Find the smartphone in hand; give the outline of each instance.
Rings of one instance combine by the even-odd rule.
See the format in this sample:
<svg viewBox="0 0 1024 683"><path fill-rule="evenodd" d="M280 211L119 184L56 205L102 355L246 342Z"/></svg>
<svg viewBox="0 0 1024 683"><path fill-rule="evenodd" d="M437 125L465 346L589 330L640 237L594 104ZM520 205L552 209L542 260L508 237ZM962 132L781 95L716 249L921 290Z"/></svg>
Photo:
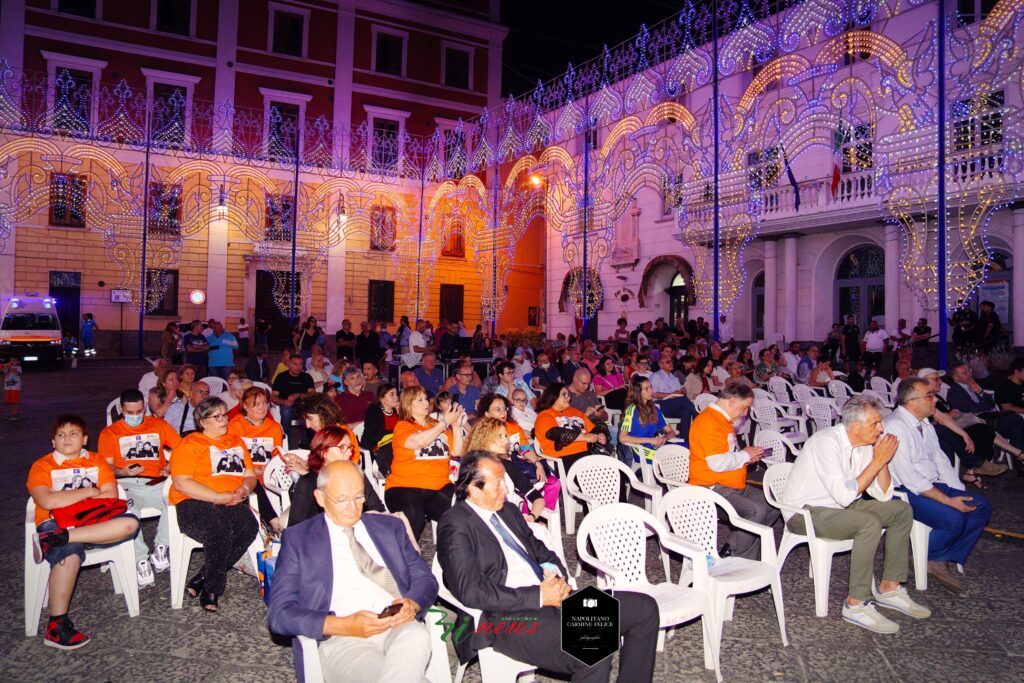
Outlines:
<svg viewBox="0 0 1024 683"><path fill-rule="evenodd" d="M395 603L397 604L392 604L383 609L378 615L378 618L382 619L394 616L398 614L402 610L403 604L399 603Z"/></svg>

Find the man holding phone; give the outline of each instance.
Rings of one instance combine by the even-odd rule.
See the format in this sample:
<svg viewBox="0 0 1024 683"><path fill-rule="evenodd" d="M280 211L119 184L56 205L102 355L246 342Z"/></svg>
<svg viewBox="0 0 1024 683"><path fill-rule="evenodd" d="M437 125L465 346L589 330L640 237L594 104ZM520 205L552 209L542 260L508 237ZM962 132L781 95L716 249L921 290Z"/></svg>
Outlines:
<svg viewBox="0 0 1024 683"><path fill-rule="evenodd" d="M720 392L718 401L699 414L692 424L689 431L690 465L689 484L709 487L729 501L743 518L771 527L780 518L780 512L767 503L760 489L746 485L747 466L758 462L764 456L763 449L756 447L739 448L733 424L747 415L754 401L752 388L742 384L728 381ZM733 555L749 559L760 559L759 538L751 533L734 528L726 536L727 542L719 554L723 556Z"/></svg>
<svg viewBox="0 0 1024 683"><path fill-rule="evenodd" d="M267 621L271 632L288 636L305 636L320 641L319 654L325 681L423 681L432 650L428 628L421 620L436 598L439 585L411 542L404 523L393 515L363 514L364 480L358 466L348 461L331 462L320 470L314 496L325 512L284 531L274 574ZM297 679L304 680L301 651L297 638L293 639Z"/></svg>
<svg viewBox="0 0 1024 683"><path fill-rule="evenodd" d="M100 432L97 451L113 468L120 484L127 492L129 512L137 513L146 508L160 510L154 550L151 556L142 533L136 534L134 542L138 585L144 587L154 583L154 571L161 572L169 568L168 550L169 530L162 487L151 484L162 481L168 474L167 452L177 446L181 439L170 424L161 418L145 415L144 395L137 389L127 389L120 394L119 403L122 417Z"/></svg>

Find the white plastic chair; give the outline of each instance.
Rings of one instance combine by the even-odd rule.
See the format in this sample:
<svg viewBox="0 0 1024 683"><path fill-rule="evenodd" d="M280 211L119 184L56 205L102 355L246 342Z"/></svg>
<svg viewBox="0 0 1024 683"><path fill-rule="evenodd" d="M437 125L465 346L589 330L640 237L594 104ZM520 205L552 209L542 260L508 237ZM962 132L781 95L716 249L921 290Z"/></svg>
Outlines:
<svg viewBox="0 0 1024 683"><path fill-rule="evenodd" d="M633 489L649 497L655 505L660 498L661 492L660 488L642 483L631 469L615 458L602 455L590 455L577 460L570 469L566 479L562 481L562 486L568 488L572 497L586 503L590 512L599 507L613 503L619 502L620 484L620 475L625 475L628 483Z"/></svg>
<svg viewBox="0 0 1024 683"><path fill-rule="evenodd" d="M892 406L887 397L870 389L865 389L860 395L876 399L881 403L883 407L881 411L883 418L892 412Z"/></svg>
<svg viewBox="0 0 1024 683"><path fill-rule="evenodd" d="M209 397L218 397L223 393L225 393L228 389L226 380L222 378L213 376L208 376L199 381L207 384L210 390Z"/></svg>
<svg viewBox="0 0 1024 683"><path fill-rule="evenodd" d="M829 381L827 386L829 394L835 401L839 412L847 400L852 397L855 393L851 387L844 381L840 379L834 379Z"/></svg>
<svg viewBox="0 0 1024 683"><path fill-rule="evenodd" d="M787 462L787 451L797 458L801 451L784 433L768 430L759 430L755 436L753 445L771 451L763 456L760 462L770 465Z"/></svg>
<svg viewBox="0 0 1024 683"><path fill-rule="evenodd" d="M678 444L665 444L655 452L652 462L652 472L656 482L664 486L670 491L675 488L685 486L688 481L689 474L690 454L688 448Z"/></svg>
<svg viewBox="0 0 1024 683"><path fill-rule="evenodd" d="M807 440L806 417L789 413L784 410L783 406L773 400L767 400L755 399L750 410L750 417L757 425L758 431L765 430L777 432L784 432L793 443L800 443Z"/></svg>
<svg viewBox="0 0 1024 683"><path fill-rule="evenodd" d="M833 399L818 396L808 400L804 407L805 411L805 415L813 426L815 432L832 427L839 419L838 407Z"/></svg>
<svg viewBox="0 0 1024 683"><path fill-rule="evenodd" d="M802 411L810 399L821 397L820 394L815 391L815 389L806 384L799 384L799 383L792 386L794 399L800 406Z"/></svg>
<svg viewBox="0 0 1024 683"><path fill-rule="evenodd" d="M946 401L949 389L949 385L945 382L940 381L939 386L938 393L939 397Z"/></svg>
<svg viewBox="0 0 1024 683"><path fill-rule="evenodd" d="M169 546L171 597L171 605L173 609L181 609L183 605L185 587L190 559L193 551L202 548L202 544L181 531L177 517L176 506L169 502L168 495L173 479L169 477L163 485L163 493L167 508L169 532ZM257 564L256 560L257 554L263 550L263 543L258 531L247 552L254 570ZM250 505L255 506L254 497L250 496Z"/></svg>
<svg viewBox="0 0 1024 683"><path fill-rule="evenodd" d="M705 668L716 671L716 680L721 681L713 608L710 603L706 554L703 550L682 540L668 531L654 516L639 507L624 503L613 503L593 510L581 523L577 537L577 549L580 560L596 569L599 588L640 592L652 597L658 604L661 630L658 637L657 650L663 650L665 630L698 618L702 621ZM693 567L693 588L668 582L653 584L646 577L646 550L648 533L653 533L664 551L673 551L690 560Z"/></svg>
<svg viewBox="0 0 1024 683"><path fill-rule="evenodd" d="M766 400L774 402L775 398L770 392L763 388L756 386L752 389L755 401Z"/></svg>
<svg viewBox="0 0 1024 683"><path fill-rule="evenodd" d="M118 396L108 403L105 412L106 426L110 426L115 421L121 417L120 400Z"/></svg>
<svg viewBox="0 0 1024 683"><path fill-rule="evenodd" d="M870 388L884 398L885 404L889 407L895 406L896 391L894 385L884 378L877 376L872 376L869 383Z"/></svg>
<svg viewBox="0 0 1024 683"><path fill-rule="evenodd" d="M784 406L790 406L793 402L795 397L792 394L793 384L785 378L778 376L772 376L767 383L768 390L772 393L775 400L780 404Z"/></svg>
<svg viewBox="0 0 1024 683"><path fill-rule="evenodd" d="M684 541L699 547L714 560L708 571L716 647L720 650L723 622L732 620L736 596L767 588L771 590L783 645L788 646L782 593L772 528L742 518L728 501L718 493L704 487L686 486L669 492L661 501L655 514L656 518ZM731 525L759 536L761 556L759 561L737 557L720 558L717 551L718 507L725 511Z"/></svg>
<svg viewBox="0 0 1024 683"><path fill-rule="evenodd" d="M782 511L785 521L794 515L803 515L807 532L804 536L791 531L787 525L783 524L783 537L779 548L777 562L780 573L789 553L798 545L805 542L809 545L811 574L814 582L815 604L816 617L825 617L828 613L828 595L833 554L850 551L853 545L853 540L837 540L827 539L816 536L809 510L794 507L782 503L781 499L792 464L784 463L770 466L763 477L763 492L768 503Z"/></svg>
<svg viewBox="0 0 1024 683"><path fill-rule="evenodd" d="M156 388L159 378L147 372L140 380L138 387L139 391L143 394L144 397L148 397L149 393L152 389Z"/></svg>
<svg viewBox="0 0 1024 683"><path fill-rule="evenodd" d="M561 458L546 455L542 450L539 440L533 439L533 447L536 454L554 465L558 477L561 483L561 491L562 507L565 517L565 533L571 535L575 532L575 520L577 508L577 504L568 491L567 482L566 470Z"/></svg>
<svg viewBox="0 0 1024 683"><path fill-rule="evenodd" d="M522 674L532 672L536 669L533 665L515 660L489 647L477 651L480 667L480 674L481 680L491 683L516 683L517 678ZM445 585L442 570L436 554L431 568L439 586L438 598L449 605L470 615L474 622L474 629L478 626L482 611L467 607L458 600ZM461 683L469 662L459 665L454 679L454 683Z"/></svg>
<svg viewBox="0 0 1024 683"><path fill-rule="evenodd" d="M45 560L37 564L34 560L32 539L36 531L35 513L36 507L33 498L28 498L24 523L24 623L26 636L32 637L37 635L43 605L46 601L48 594L49 563ZM114 592L124 596L129 617L138 617L140 611L133 545L130 539L109 547L88 549L81 568L109 564Z"/></svg>
<svg viewBox="0 0 1024 683"><path fill-rule="evenodd" d="M915 588L920 591L928 590L928 575L927 571L929 538L932 527L914 519L910 538L915 578ZM908 495L901 491L895 490L893 496L909 503ZM957 569L962 573L963 566L957 562Z"/></svg>
<svg viewBox="0 0 1024 683"><path fill-rule="evenodd" d="M291 476L285 471L286 465L282 457L274 456L267 464L263 472L263 486L268 493L268 497L278 515L290 507L290 490L292 483Z"/></svg>
<svg viewBox="0 0 1024 683"><path fill-rule="evenodd" d="M695 408L698 414L718 400L718 398L714 394L708 393L702 393L695 398L694 403Z"/></svg>

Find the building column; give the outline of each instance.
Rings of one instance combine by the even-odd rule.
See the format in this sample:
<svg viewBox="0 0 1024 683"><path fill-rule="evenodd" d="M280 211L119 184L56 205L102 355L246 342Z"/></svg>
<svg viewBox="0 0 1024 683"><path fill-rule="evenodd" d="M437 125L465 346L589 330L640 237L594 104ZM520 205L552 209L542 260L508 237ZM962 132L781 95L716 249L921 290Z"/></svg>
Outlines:
<svg viewBox="0 0 1024 683"><path fill-rule="evenodd" d="M771 340L778 330L777 319L777 298L778 290L776 256L776 241L767 239L764 243L764 260L765 276L764 299L764 340Z"/></svg>
<svg viewBox="0 0 1024 683"><path fill-rule="evenodd" d="M784 290L783 331L787 343L796 340L797 332L798 292L797 285L798 267L797 258L798 235L788 235L782 239L783 249L784 272L783 283Z"/></svg>
<svg viewBox="0 0 1024 683"><path fill-rule="evenodd" d="M329 247L327 258L326 307L326 316L325 329L332 331L340 329L346 314L346 247L345 238L340 238L338 243Z"/></svg>
<svg viewBox="0 0 1024 683"><path fill-rule="evenodd" d="M219 0L218 14L215 82L214 83L214 105L218 108L226 102L235 103L235 71L239 15L239 0ZM223 142L229 141L233 133L233 120L221 114L216 121L216 133Z"/></svg>
<svg viewBox="0 0 1024 683"><path fill-rule="evenodd" d="M1013 221L1013 234L1012 239L1014 268L1012 273L1011 296L1012 306L1011 313L1012 339L1013 347L1024 347L1024 209L1016 209L1012 211Z"/></svg>
<svg viewBox="0 0 1024 683"><path fill-rule="evenodd" d="M5 59L17 79L23 69L24 59L25 15L26 11L25 0L3 0L3 15L0 24L0 58Z"/></svg>
<svg viewBox="0 0 1024 683"><path fill-rule="evenodd" d="M886 225L884 236L884 277L885 297L884 304L885 328L891 333L895 333L900 315L900 269L899 260L900 252L899 227L895 225Z"/></svg>
<svg viewBox="0 0 1024 683"><path fill-rule="evenodd" d="M226 314L227 268L228 244L228 221L226 217L221 218L215 214L209 225L208 236L208 248L206 286L206 309L205 318L212 318L223 322Z"/></svg>

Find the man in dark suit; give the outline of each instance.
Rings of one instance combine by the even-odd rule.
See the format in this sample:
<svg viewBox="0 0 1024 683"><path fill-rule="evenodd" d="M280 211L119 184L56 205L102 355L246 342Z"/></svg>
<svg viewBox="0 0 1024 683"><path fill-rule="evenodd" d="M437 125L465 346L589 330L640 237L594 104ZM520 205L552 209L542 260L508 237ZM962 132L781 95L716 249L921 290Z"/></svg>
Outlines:
<svg viewBox="0 0 1024 683"><path fill-rule="evenodd" d="M266 358L268 348L264 345L259 344L254 347L254 355L250 357L245 367L246 378L254 382L260 382L268 384L271 372L270 366Z"/></svg>
<svg viewBox="0 0 1024 683"><path fill-rule="evenodd" d="M590 667L561 650L561 603L570 593L566 569L558 556L533 536L521 513L506 499L505 470L496 456L476 450L463 458L456 487L457 503L440 517L437 552L446 587L467 607L484 611L481 620L496 623L511 620L537 622L537 629L528 635L513 629L487 629L473 635L471 643L472 652L488 647L517 660L551 671L571 675L573 681L609 681L611 657ZM657 603L644 594L616 591L620 606L620 633L623 639L619 669L619 681L639 682L652 680L659 620Z"/></svg>
<svg viewBox="0 0 1024 683"><path fill-rule="evenodd" d="M319 652L326 681L394 681L423 680L431 654L429 630L421 619L438 594L438 583L410 541L404 524L397 518L384 515L361 515L364 497L363 477L357 466L347 461L331 462L320 471L314 496L325 512L285 531L272 582L268 621L271 632L288 636L305 636L321 641ZM298 680L303 680L301 651L297 639L293 643ZM391 605L400 606L396 614L380 617L380 613Z"/></svg>
<svg viewBox="0 0 1024 683"><path fill-rule="evenodd" d="M556 363L556 367L561 377L564 384L568 385L572 383L576 371L582 367L584 367L581 361L581 353L578 347L573 346L568 349L568 356L564 363Z"/></svg>

